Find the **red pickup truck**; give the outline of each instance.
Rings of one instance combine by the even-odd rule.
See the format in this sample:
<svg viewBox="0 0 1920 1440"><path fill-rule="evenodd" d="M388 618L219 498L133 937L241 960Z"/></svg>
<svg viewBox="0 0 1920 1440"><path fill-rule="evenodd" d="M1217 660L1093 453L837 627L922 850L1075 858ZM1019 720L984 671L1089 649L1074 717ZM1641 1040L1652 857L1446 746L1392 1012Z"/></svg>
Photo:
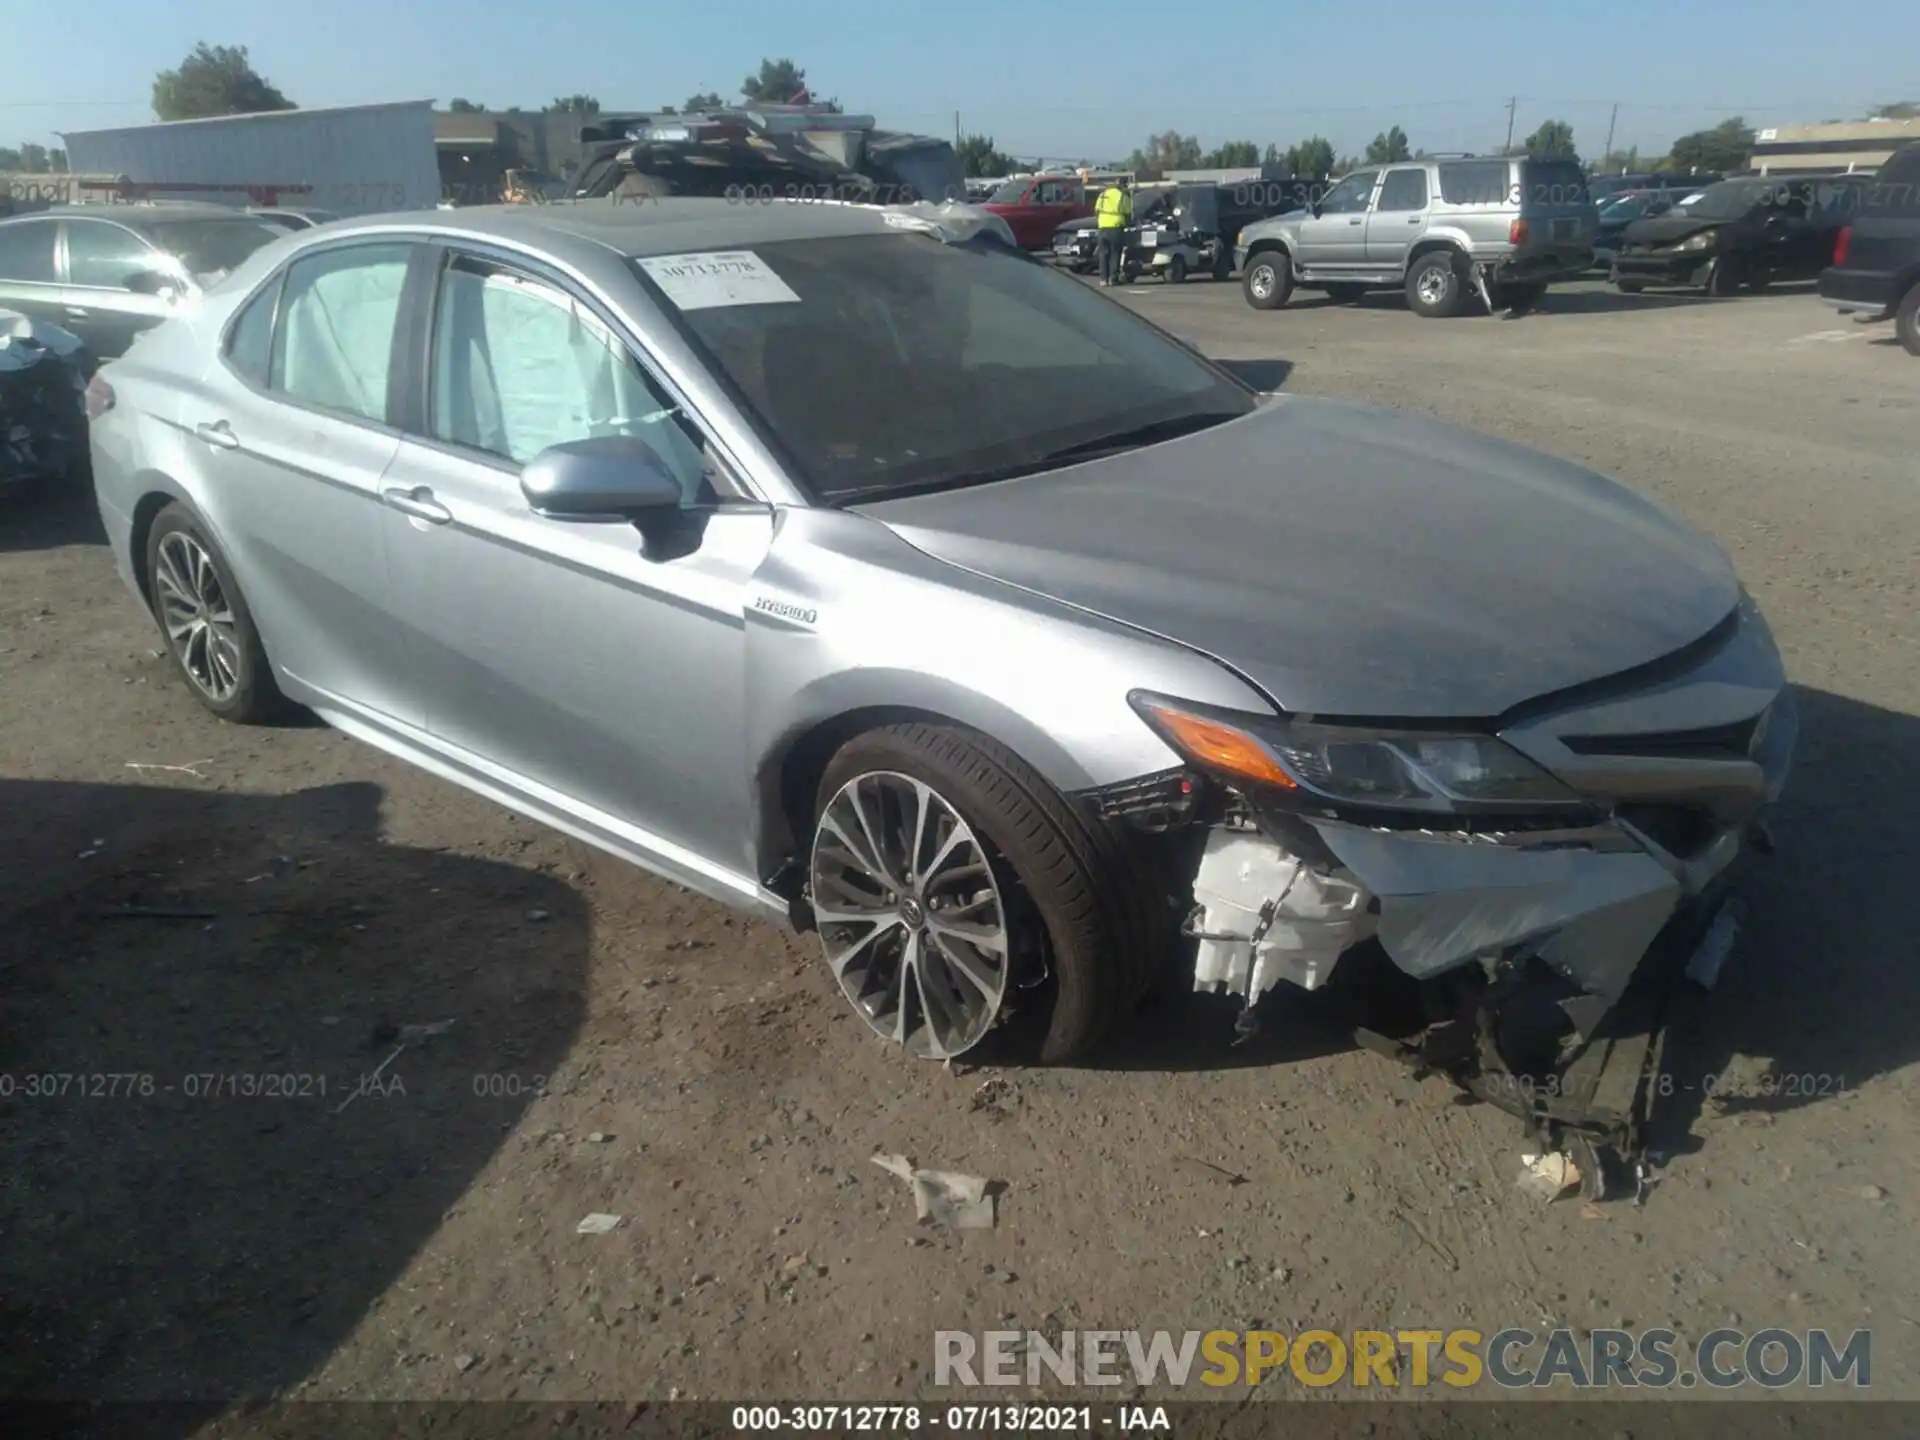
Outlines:
<svg viewBox="0 0 1920 1440"><path fill-rule="evenodd" d="M1050 249L1055 232L1062 223L1092 215L1096 191L1076 176L1042 176L1017 177L1006 182L980 207L1005 219L1019 244L1027 250Z"/></svg>

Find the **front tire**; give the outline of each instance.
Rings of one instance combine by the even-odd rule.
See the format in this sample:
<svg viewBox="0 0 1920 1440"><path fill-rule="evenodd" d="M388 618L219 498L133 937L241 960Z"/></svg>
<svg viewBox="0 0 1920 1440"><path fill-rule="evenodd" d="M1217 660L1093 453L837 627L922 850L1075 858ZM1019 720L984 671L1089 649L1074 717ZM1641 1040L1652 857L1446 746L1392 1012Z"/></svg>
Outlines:
<svg viewBox="0 0 1920 1440"><path fill-rule="evenodd" d="M1895 323L1896 335L1909 354L1920 357L1920 284L1916 284L1907 291L1896 310Z"/></svg>
<svg viewBox="0 0 1920 1440"><path fill-rule="evenodd" d="M1259 310L1275 310L1285 305L1293 287L1290 261L1283 251L1267 250L1249 257L1242 277L1243 295L1250 307Z"/></svg>
<svg viewBox="0 0 1920 1440"><path fill-rule="evenodd" d="M157 516L148 535L146 553L149 604L175 666L200 704L218 717L239 724L257 724L271 719L285 706L244 597L223 554L191 511L177 502L167 505Z"/></svg>
<svg viewBox="0 0 1920 1440"><path fill-rule="evenodd" d="M1742 283L1742 278L1739 272L1740 267L1727 256L1721 256L1712 262L1704 288L1706 294L1713 298L1729 298L1739 293Z"/></svg>
<svg viewBox="0 0 1920 1440"><path fill-rule="evenodd" d="M1465 289L1454 255L1447 251L1434 251L1415 262L1407 277L1406 290L1409 305L1415 314L1425 318L1451 318L1459 313Z"/></svg>
<svg viewBox="0 0 1920 1440"><path fill-rule="evenodd" d="M1169 912L1129 860L1120 835L1086 819L1020 758L984 736L954 727L915 723L866 732L847 743L830 762L818 788L809 872L810 900L826 961L847 998L875 1032L923 1058L943 1059L973 1049L994 1029L1004 1003L1022 1007L1017 1023L996 1032L1045 1063L1067 1062L1087 1054L1146 991L1157 934L1152 917Z"/></svg>
<svg viewBox="0 0 1920 1440"><path fill-rule="evenodd" d="M1188 270L1187 263L1184 257L1179 255L1172 255L1166 268L1166 282L1170 284L1180 284L1186 281Z"/></svg>
<svg viewBox="0 0 1920 1440"><path fill-rule="evenodd" d="M1645 286L1643 282L1637 281L1619 280L1615 282L1617 288L1621 293L1629 295L1637 295L1643 293Z"/></svg>

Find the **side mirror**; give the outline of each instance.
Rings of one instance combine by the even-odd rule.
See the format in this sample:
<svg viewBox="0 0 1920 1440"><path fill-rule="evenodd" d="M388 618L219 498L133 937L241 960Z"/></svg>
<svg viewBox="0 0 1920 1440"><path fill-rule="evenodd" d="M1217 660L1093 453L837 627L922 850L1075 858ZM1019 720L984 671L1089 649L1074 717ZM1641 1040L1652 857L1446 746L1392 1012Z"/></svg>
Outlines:
<svg viewBox="0 0 1920 1440"><path fill-rule="evenodd" d="M632 436L605 436L558 444L541 451L522 469L521 490L533 511L549 518L567 520L633 520L645 515L680 510L683 486L651 446Z"/></svg>
<svg viewBox="0 0 1920 1440"><path fill-rule="evenodd" d="M1323 204L1319 201L1313 201L1308 208L1313 218L1321 218L1323 214Z"/></svg>
<svg viewBox="0 0 1920 1440"><path fill-rule="evenodd" d="M144 270L135 273L125 280L125 288L135 293L149 295L171 302L179 297L184 287L181 280L177 277L158 270Z"/></svg>

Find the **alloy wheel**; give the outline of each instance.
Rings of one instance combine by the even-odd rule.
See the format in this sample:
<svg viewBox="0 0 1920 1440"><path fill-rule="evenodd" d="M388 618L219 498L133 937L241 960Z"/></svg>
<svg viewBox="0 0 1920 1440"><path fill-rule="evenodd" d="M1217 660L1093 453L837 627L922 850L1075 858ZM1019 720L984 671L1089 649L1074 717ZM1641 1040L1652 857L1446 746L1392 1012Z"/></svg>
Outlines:
<svg viewBox="0 0 1920 1440"><path fill-rule="evenodd" d="M1417 291L1423 304L1437 306L1445 302L1453 287L1454 281L1451 271L1435 266L1422 271L1417 282Z"/></svg>
<svg viewBox="0 0 1920 1440"><path fill-rule="evenodd" d="M998 1016L1009 982L1008 918L998 879L978 836L953 805L925 782L894 771L862 773L847 782L829 801L816 827L810 869L812 911L825 958L844 994L874 1031L921 1058L944 1059L967 1051L984 1037Z"/></svg>
<svg viewBox="0 0 1920 1440"><path fill-rule="evenodd" d="M216 705L230 700L241 684L242 653L235 615L208 550L188 533L174 530L160 541L155 563L154 588L161 621L171 647L189 681Z"/></svg>
<svg viewBox="0 0 1920 1440"><path fill-rule="evenodd" d="M1273 294L1275 287L1275 274L1270 265L1259 265L1249 278L1249 288L1255 298L1265 300Z"/></svg>

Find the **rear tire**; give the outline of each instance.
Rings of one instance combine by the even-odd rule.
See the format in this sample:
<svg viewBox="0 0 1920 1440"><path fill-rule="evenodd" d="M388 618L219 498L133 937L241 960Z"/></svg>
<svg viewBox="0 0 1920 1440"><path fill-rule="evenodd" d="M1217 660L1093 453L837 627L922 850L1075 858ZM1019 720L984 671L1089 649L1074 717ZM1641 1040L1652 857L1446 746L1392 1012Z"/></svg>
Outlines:
<svg viewBox="0 0 1920 1440"><path fill-rule="evenodd" d="M1170 257L1166 270L1166 282L1170 284L1180 284L1185 282L1188 272L1187 263L1184 257L1176 254Z"/></svg>
<svg viewBox="0 0 1920 1440"><path fill-rule="evenodd" d="M1725 256L1713 260L1704 288L1705 292L1711 298L1729 298L1737 294L1742 283L1738 264Z"/></svg>
<svg viewBox="0 0 1920 1440"><path fill-rule="evenodd" d="M1214 261L1211 271L1212 278L1216 281L1225 281L1231 279L1233 268L1233 258L1230 252L1223 251Z"/></svg>
<svg viewBox="0 0 1920 1440"><path fill-rule="evenodd" d="M1243 295L1250 307L1259 310L1273 310L1285 306L1293 288L1290 261L1283 251L1269 250L1257 253L1249 258L1242 276Z"/></svg>
<svg viewBox="0 0 1920 1440"><path fill-rule="evenodd" d="M1909 354L1920 358L1920 284L1916 284L1907 291L1896 310L1895 323L1896 335Z"/></svg>
<svg viewBox="0 0 1920 1440"><path fill-rule="evenodd" d="M1409 306L1415 314L1424 318L1450 318L1460 313L1465 287L1453 252L1441 250L1430 252L1416 261L1407 275L1406 292Z"/></svg>
<svg viewBox="0 0 1920 1440"><path fill-rule="evenodd" d="M1615 282L1617 288L1621 293L1629 295L1637 295L1643 293L1645 287L1644 282L1624 280L1620 280Z"/></svg>
<svg viewBox="0 0 1920 1440"><path fill-rule="evenodd" d="M818 788L814 816L823 817L844 788L862 776L897 775L931 788L979 838L1004 905L1007 1001L1018 1008L1011 1021L987 1032L992 1048L1053 1065L1085 1056L1134 1008L1172 943L1163 894L1121 832L1089 820L1027 764L994 740L957 727L914 723L893 726L856 736L832 758ZM817 857L811 869L818 924L821 863Z"/></svg>
<svg viewBox="0 0 1920 1440"><path fill-rule="evenodd" d="M1358 302L1366 293L1365 287L1357 284L1334 284L1326 287L1326 293L1335 304L1349 304Z"/></svg>
<svg viewBox="0 0 1920 1440"><path fill-rule="evenodd" d="M175 502L161 510L148 533L145 557L149 606L171 658L195 699L215 716L239 724L258 724L274 718L285 706L246 601L223 554L188 507Z"/></svg>

